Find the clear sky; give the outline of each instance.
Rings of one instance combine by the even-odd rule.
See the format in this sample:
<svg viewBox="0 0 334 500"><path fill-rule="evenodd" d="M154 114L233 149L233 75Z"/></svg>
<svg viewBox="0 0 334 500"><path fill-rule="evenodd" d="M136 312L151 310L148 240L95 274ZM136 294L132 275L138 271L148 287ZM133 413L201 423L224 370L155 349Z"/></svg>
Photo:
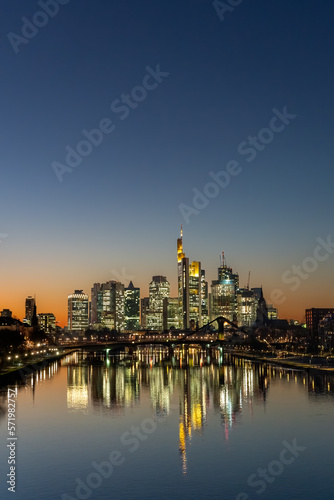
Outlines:
<svg viewBox="0 0 334 500"><path fill-rule="evenodd" d="M200 260L209 280L215 279L221 250L225 251L228 264L239 273L242 286L251 270L251 286L263 286L268 303L275 288L285 297L277 301L280 317L303 319L305 307L334 307L333 250L330 246L313 258L318 238L334 240L333 213L333 25L334 13L332 0L245 0L219 15L211 1L202 0L140 1L74 0L44 7L54 14L41 15L43 0L3 0L1 22L1 132L0 151L1 173L0 257L1 261L0 308L9 308L22 319L26 295L37 295L38 312L54 312L61 325L66 323L67 295L77 288L90 292L91 284L117 278L125 274L146 296L151 275L166 274L176 295L176 239L183 222L185 253L192 260ZM215 196L194 206L194 189L202 193L212 179L210 172L226 171L232 160L238 163L226 187L211 187ZM95 146L81 145L84 156L74 169L66 161L66 146L75 149L84 138L82 130L90 131L100 125L110 132L94 136ZM297 281L292 266L304 266L309 270ZM53 163L63 164L68 171L56 176ZM180 205L193 211L186 217L181 213ZM272 120L280 112L286 118ZM286 276L289 283L281 282L284 272Z"/></svg>

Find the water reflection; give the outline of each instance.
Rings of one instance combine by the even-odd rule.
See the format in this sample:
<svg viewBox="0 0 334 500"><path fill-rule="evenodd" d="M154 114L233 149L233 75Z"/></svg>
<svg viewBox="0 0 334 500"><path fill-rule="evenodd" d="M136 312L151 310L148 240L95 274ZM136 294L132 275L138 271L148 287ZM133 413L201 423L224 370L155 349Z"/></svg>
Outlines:
<svg viewBox="0 0 334 500"><path fill-rule="evenodd" d="M16 387L20 390L31 390L33 399L37 388L66 369L67 381L67 412L90 413L103 413L117 419L133 407L149 403L152 413L157 421L177 414L178 424L178 446L183 474L187 474L187 453L191 440L195 434L205 433L210 414L219 415L221 427L226 440L242 418L243 412L252 413L254 405L265 405L270 393L270 387L274 380L282 381L287 384L297 384L302 387L311 399L328 397L334 398L334 376L329 374L309 374L303 371L289 370L266 364L256 363L226 355L217 349L210 349L209 353L201 348L177 349L171 353L167 348L143 347L132 353L127 352L103 351L99 352L79 351L29 374L25 380L17 380ZM0 420L6 418L7 392L5 388L0 393Z"/></svg>

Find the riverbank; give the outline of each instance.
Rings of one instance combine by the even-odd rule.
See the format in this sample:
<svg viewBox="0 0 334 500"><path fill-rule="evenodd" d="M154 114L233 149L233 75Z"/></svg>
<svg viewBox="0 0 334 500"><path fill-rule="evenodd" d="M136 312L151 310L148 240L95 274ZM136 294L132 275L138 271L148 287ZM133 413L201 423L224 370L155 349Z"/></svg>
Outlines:
<svg viewBox="0 0 334 500"><path fill-rule="evenodd" d="M27 361L26 363L19 366L11 367L6 370L0 372L0 385L6 384L20 375L23 379L24 376L34 372L34 371L39 370L42 366L46 366L53 362L61 359L77 351L75 347L74 349L63 351L57 354L53 354L49 356L40 356L36 359Z"/></svg>
<svg viewBox="0 0 334 500"><path fill-rule="evenodd" d="M289 358L288 359L282 358L277 358L262 356L256 354L246 353L238 351L232 350L226 350L227 353L235 357L246 359L252 361L257 361L263 363L268 363L280 366L283 368L287 368L303 370L309 372L317 372L323 374L334 374L334 366L326 366L311 362L298 362L297 360Z"/></svg>

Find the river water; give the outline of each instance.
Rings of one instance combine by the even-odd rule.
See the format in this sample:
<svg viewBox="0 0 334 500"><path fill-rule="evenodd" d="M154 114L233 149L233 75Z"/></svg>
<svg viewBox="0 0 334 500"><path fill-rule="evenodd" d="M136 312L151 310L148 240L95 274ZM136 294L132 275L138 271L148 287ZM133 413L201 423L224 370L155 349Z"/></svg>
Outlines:
<svg viewBox="0 0 334 500"><path fill-rule="evenodd" d="M14 498L18 500L91 499L103 500L226 499L236 500L259 499L317 499L332 500L334 495L333 453L334 421L334 376L308 375L302 371L282 369L274 366L232 358L214 350L211 358L199 349L177 351L171 360L163 349L143 348L131 359L123 353L78 352L17 380L10 388L16 390L15 403L16 441L11 440L8 434L8 387L2 387L0 395L0 498ZM15 457L15 494L8 490L10 449Z"/></svg>

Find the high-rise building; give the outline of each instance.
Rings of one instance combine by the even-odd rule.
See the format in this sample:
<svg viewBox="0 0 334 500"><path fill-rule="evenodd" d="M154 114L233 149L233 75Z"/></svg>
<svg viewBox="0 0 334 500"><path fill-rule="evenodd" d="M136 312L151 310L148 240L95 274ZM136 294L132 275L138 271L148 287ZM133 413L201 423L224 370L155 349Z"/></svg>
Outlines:
<svg viewBox="0 0 334 500"><path fill-rule="evenodd" d="M54 333L56 330L56 319L54 314L50 313L40 313L38 316L38 324L39 326L44 332L49 333Z"/></svg>
<svg viewBox="0 0 334 500"><path fill-rule="evenodd" d="M149 286L149 310L146 316L147 328L151 330L155 330L160 331L167 329L167 302L163 299L168 299L170 295L170 285L165 276L153 276L151 282Z"/></svg>
<svg viewBox="0 0 334 500"><path fill-rule="evenodd" d="M197 328L202 326L202 313L201 309L202 305L202 286L201 263L199 262L192 262L189 266L189 321L193 321Z"/></svg>
<svg viewBox="0 0 334 500"><path fill-rule="evenodd" d="M251 288L251 289L254 293L256 296L258 301L257 308L257 313L256 326L266 325L268 322L268 311L266 301L264 297L263 292L262 286L260 287Z"/></svg>
<svg viewBox="0 0 334 500"><path fill-rule="evenodd" d="M320 321L327 315L329 315L334 314L334 308L311 308L305 310L306 322L307 329L309 330L312 335L318 335L318 329Z"/></svg>
<svg viewBox="0 0 334 500"><path fill-rule="evenodd" d="M68 329L73 332L85 331L89 327L88 318L88 296L81 290L75 290L74 293L68 296Z"/></svg>
<svg viewBox="0 0 334 500"><path fill-rule="evenodd" d="M140 325L140 289L134 287L134 286L131 280L124 292L125 308L125 330L133 331L138 329Z"/></svg>
<svg viewBox="0 0 334 500"><path fill-rule="evenodd" d="M252 327L257 319L257 310L258 300L256 294L251 290L246 288L237 290L237 320L238 326L245 326Z"/></svg>
<svg viewBox="0 0 334 500"><path fill-rule="evenodd" d="M233 272L232 268L229 268L226 263L224 254L223 252L220 265L218 269L218 280L212 281L210 299L210 319L212 320L221 315L230 321L236 321L237 317L237 306L236 295L239 288L239 275Z"/></svg>
<svg viewBox="0 0 334 500"><path fill-rule="evenodd" d="M179 313L179 302L178 297L173 298L165 299L167 302L167 329L179 329L180 322Z"/></svg>
<svg viewBox="0 0 334 500"><path fill-rule="evenodd" d="M201 322L201 326L206 325L209 321L209 302L208 287L208 283L205 279L205 270L202 269L201 272Z"/></svg>
<svg viewBox="0 0 334 500"><path fill-rule="evenodd" d="M182 226L181 227L180 238L177 239L177 249L178 271L178 292L179 308L180 326L183 330L189 328L189 259L185 257L183 250L183 243L182 239L183 235Z"/></svg>
<svg viewBox="0 0 334 500"><path fill-rule="evenodd" d="M149 309L149 297L145 297L141 299L141 326L143 329L147 329L147 316Z"/></svg>
<svg viewBox="0 0 334 500"><path fill-rule="evenodd" d="M91 317L92 325L96 327L106 327L113 330L123 331L125 326L124 318L125 308L124 286L122 283L114 281L110 281L101 284L99 283L95 283L92 288L91 293Z"/></svg>
<svg viewBox="0 0 334 500"><path fill-rule="evenodd" d="M35 298L30 296L26 298L25 303L25 322L29 324L30 325L33 317L35 304Z"/></svg>

